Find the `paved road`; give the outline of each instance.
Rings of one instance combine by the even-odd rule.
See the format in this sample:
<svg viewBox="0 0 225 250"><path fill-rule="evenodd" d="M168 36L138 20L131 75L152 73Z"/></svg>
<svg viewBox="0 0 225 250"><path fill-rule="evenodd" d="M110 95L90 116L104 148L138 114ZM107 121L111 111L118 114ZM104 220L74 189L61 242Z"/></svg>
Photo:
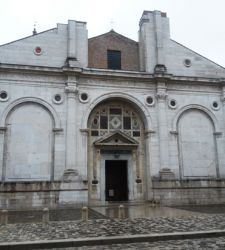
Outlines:
<svg viewBox="0 0 225 250"><path fill-rule="evenodd" d="M110 236L144 234L159 233L185 232L211 230L225 230L225 219L224 215L198 215L199 216L173 218L167 217L152 218L128 219L123 220L113 219L104 219L90 220L86 222L80 221L73 221L51 222L47 225L42 223L31 223L9 224L5 226L0 226L0 242L25 241L46 240L65 239L76 238Z"/></svg>
<svg viewBox="0 0 225 250"><path fill-rule="evenodd" d="M165 214L166 213L159 214L145 218L129 218L122 220L107 218L105 214L101 214L95 211L93 213L93 219L89 220L86 222L79 220L72 221L67 215L72 212L69 209L67 214L64 210L64 215L67 220L61 221L50 221L47 225L40 222L19 223L4 225L0 225L0 242L12 242L31 241L79 238L92 237L100 237L142 234L161 233L184 232L188 232L210 230L225 230L225 225L224 206L218 210L218 206L214 207L217 213L208 211L202 208L204 213L198 209L194 210L190 208L191 212L186 211L186 208L183 213L180 210L174 209L173 213ZM225 249L225 237L219 237L217 238L187 240L183 240L149 243L135 243L131 244L100 246L73 248L68 248L68 250L78 249L88 249L92 250L97 249L161 249L169 250L176 249ZM154 208L156 211L160 210L160 208Z"/></svg>

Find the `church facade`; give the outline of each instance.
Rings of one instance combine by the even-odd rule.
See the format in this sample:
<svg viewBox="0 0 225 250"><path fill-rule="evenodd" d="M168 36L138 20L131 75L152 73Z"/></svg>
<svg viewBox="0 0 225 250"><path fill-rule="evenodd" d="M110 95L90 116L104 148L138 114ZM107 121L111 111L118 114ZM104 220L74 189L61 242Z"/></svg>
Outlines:
<svg viewBox="0 0 225 250"><path fill-rule="evenodd" d="M223 203L225 200L225 69L219 65L171 39L169 21L167 14L159 11L144 11L140 20L139 41L134 41L113 31L88 39L86 23L69 20L67 24L59 24L55 28L0 46L0 208L34 207L45 206L51 207L78 204L106 204L110 202L157 202L165 205Z"/></svg>

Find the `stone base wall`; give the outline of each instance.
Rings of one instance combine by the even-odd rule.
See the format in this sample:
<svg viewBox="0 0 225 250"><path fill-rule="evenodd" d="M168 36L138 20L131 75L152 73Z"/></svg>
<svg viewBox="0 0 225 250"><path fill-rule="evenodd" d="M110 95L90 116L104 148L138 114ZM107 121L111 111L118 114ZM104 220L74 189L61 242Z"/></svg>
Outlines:
<svg viewBox="0 0 225 250"><path fill-rule="evenodd" d="M206 180L200 179L196 180L153 180L153 192L154 200L158 202L163 205L187 205L191 204L195 205L212 204L220 204L225 203L225 179Z"/></svg>
<svg viewBox="0 0 225 250"><path fill-rule="evenodd" d="M74 182L65 183L60 181L54 182L24 182L16 183L14 182L0 183L0 209L31 209L47 207L52 208L68 206L80 206L88 203L88 191L86 184L82 184ZM220 204L225 203L225 179L205 180L200 179L198 180L153 180L153 200L165 206L172 205L186 205Z"/></svg>
<svg viewBox="0 0 225 250"><path fill-rule="evenodd" d="M52 208L71 205L78 205L86 204L88 199L88 193L87 188L80 186L80 188L77 188L77 183L50 182L22 182L18 183L10 182L0 184L0 209L30 209L41 208L45 207Z"/></svg>

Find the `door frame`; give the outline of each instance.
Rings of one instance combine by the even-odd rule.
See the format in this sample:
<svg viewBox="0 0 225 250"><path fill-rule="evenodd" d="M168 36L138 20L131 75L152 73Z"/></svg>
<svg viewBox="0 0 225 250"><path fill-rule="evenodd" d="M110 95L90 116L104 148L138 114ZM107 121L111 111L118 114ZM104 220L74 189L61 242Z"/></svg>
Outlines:
<svg viewBox="0 0 225 250"><path fill-rule="evenodd" d="M107 201L114 201L128 201L128 175L127 160L105 160L105 171L106 191L106 197ZM112 199L113 200L110 200L110 197L107 193L110 190L108 186L107 188L107 179L109 183L111 179L109 173L110 172L112 173L111 177L119 178L117 171L119 171L122 177L119 182L116 182L116 190L119 190L120 194L118 198L120 199L116 200L114 196ZM115 165L119 162L119 166ZM122 192L122 196L121 194Z"/></svg>
<svg viewBox="0 0 225 250"><path fill-rule="evenodd" d="M123 160L127 161L127 176L128 194L128 201L133 200L134 198L134 189L133 172L134 170L132 158L132 154L130 153L124 154L120 154L118 158L115 157L118 157L114 154L103 154L105 153L101 154L101 172L100 189L101 201L103 202L107 202L106 200L105 189L106 191L105 174L105 161L108 160L119 160L117 161Z"/></svg>

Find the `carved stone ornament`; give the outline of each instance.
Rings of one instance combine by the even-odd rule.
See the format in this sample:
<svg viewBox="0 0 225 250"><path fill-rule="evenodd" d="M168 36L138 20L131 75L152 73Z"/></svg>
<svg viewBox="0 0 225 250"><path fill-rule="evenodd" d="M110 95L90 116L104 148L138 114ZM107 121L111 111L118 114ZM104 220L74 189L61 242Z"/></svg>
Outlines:
<svg viewBox="0 0 225 250"><path fill-rule="evenodd" d="M65 66L70 67L81 67L80 63L79 62L76 57L67 57L65 64Z"/></svg>
<svg viewBox="0 0 225 250"><path fill-rule="evenodd" d="M63 174L63 181L66 182L82 182L82 177L79 175L78 170L74 169L66 169Z"/></svg>
<svg viewBox="0 0 225 250"><path fill-rule="evenodd" d="M71 94L77 94L78 92L78 88L75 86L73 86L69 85L71 86L66 86L65 88L65 92Z"/></svg>
<svg viewBox="0 0 225 250"><path fill-rule="evenodd" d="M137 177L136 180L137 185L138 184L142 183L142 182L141 178Z"/></svg>
<svg viewBox="0 0 225 250"><path fill-rule="evenodd" d="M175 179L175 176L173 172L168 168L163 168L163 169L159 171L159 176L161 180L170 180Z"/></svg>
<svg viewBox="0 0 225 250"><path fill-rule="evenodd" d="M225 93L223 94L222 94L220 98L221 102L225 103Z"/></svg>
<svg viewBox="0 0 225 250"><path fill-rule="evenodd" d="M157 94L156 95L157 99L162 100L166 100L166 99L168 95L164 89L162 90L158 90Z"/></svg>
<svg viewBox="0 0 225 250"><path fill-rule="evenodd" d="M159 74L163 74L167 72L167 69L165 65L161 64L157 64L154 69L154 73Z"/></svg>

